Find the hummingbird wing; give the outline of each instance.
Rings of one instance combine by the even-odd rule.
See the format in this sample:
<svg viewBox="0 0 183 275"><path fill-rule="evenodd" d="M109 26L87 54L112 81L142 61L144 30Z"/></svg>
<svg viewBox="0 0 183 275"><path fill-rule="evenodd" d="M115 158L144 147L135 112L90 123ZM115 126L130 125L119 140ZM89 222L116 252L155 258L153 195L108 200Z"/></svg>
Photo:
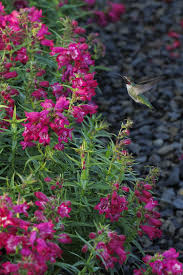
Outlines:
<svg viewBox="0 0 183 275"><path fill-rule="evenodd" d="M158 77L149 79L143 81L138 84L135 85L136 90L136 94L138 95L142 94L147 91L151 89L151 88L155 86L162 77L163 76Z"/></svg>
<svg viewBox="0 0 183 275"><path fill-rule="evenodd" d="M154 84L148 83L150 84L143 84L139 85L141 84L136 84L135 87L135 91L136 95L139 95L145 93L145 92L150 90L155 84Z"/></svg>
<svg viewBox="0 0 183 275"><path fill-rule="evenodd" d="M143 81L137 83L142 84L143 84L151 82L155 82L156 83L157 82L165 76L162 75L157 77L152 78L148 79L150 78L146 79L143 80Z"/></svg>

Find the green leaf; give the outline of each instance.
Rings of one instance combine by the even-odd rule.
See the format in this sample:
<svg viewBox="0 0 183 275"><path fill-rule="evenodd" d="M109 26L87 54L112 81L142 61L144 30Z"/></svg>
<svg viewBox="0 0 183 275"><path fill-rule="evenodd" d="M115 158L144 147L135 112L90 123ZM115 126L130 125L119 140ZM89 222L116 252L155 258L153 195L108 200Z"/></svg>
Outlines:
<svg viewBox="0 0 183 275"><path fill-rule="evenodd" d="M69 272L77 272L78 274L79 270L80 269L77 269L74 265L70 265L65 263L59 262L55 262L54 265L57 266L58 266L65 270L71 274L74 274Z"/></svg>
<svg viewBox="0 0 183 275"><path fill-rule="evenodd" d="M142 254L144 257L145 255L145 251L144 253L142 246L139 244L140 243L135 240L132 241L132 242L139 250ZM134 258L134 255L133 256Z"/></svg>
<svg viewBox="0 0 183 275"><path fill-rule="evenodd" d="M113 70L110 68L105 67L105 66L100 65L98 66L94 66L94 69L97 70L107 71L108 72Z"/></svg>

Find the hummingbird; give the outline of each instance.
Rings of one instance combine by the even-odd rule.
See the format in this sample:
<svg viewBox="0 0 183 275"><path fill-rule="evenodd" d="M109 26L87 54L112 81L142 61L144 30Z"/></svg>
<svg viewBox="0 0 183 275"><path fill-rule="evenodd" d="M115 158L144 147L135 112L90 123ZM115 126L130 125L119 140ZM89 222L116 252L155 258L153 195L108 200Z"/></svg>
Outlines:
<svg viewBox="0 0 183 275"><path fill-rule="evenodd" d="M145 96L143 96L143 92L144 93L154 87L161 77L158 77L146 80L137 84L133 82L130 78L126 76L122 76L123 80L124 79L129 96L136 102L139 103L141 103L149 107L149 108L153 108L152 104L151 104Z"/></svg>

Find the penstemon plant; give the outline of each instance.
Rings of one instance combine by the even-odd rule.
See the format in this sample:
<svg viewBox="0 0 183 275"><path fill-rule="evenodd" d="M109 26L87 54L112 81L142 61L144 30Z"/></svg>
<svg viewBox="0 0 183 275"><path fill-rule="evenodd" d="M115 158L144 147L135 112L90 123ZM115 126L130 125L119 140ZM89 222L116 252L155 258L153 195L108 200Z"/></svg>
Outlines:
<svg viewBox="0 0 183 275"><path fill-rule="evenodd" d="M119 21L121 17L125 12L125 8L124 4L111 1L89 0L41 0L37 1L33 0L4 0L1 2L5 5L8 12L14 9L19 10L22 8L26 8L34 6L35 7L43 10L43 21L48 24L51 29L56 30L58 29L58 20L64 16L68 16L74 19L87 19L89 24L96 23L103 27L107 26L110 23Z"/></svg>
<svg viewBox="0 0 183 275"><path fill-rule="evenodd" d="M132 246L139 246L138 241L142 235L147 235L151 240L161 236L161 227L160 214L154 209L159 203L153 198L152 190L156 182L159 170L153 167L145 179L137 177L133 168L134 158L128 153L127 146L131 142L129 136L132 123L129 119L122 124L118 136L112 135L107 131L107 124L102 120L100 115L96 115L97 107L92 100L98 84L94 78L95 74L95 62L91 55L95 56L97 48L88 43L92 39L84 37L85 30L79 26L77 21L69 18L61 19L59 24L63 26L59 34L51 33L41 19L42 11L32 7L6 14L0 1L0 43L1 69L0 76L1 80L0 89L0 137L1 141L0 150L1 157L0 172L0 247L1 251L0 268L0 274L59 274L66 271L70 274L100 274L105 270L113 274L120 267L127 264L129 257L133 257ZM158 261L167 273L154 273L155 274L182 274L182 265L177 261L178 254L172 249L160 255L148 256L144 260L148 267L134 270L135 274L151 274L156 271Z"/></svg>

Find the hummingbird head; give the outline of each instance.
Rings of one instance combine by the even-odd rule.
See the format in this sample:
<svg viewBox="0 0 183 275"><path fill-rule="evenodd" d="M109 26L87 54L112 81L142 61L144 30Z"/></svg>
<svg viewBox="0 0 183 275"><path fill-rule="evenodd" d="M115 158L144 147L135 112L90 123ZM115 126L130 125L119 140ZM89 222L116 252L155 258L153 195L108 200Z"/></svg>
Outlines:
<svg viewBox="0 0 183 275"><path fill-rule="evenodd" d="M131 85L131 80L126 76L122 76L123 80L124 80L125 84Z"/></svg>

